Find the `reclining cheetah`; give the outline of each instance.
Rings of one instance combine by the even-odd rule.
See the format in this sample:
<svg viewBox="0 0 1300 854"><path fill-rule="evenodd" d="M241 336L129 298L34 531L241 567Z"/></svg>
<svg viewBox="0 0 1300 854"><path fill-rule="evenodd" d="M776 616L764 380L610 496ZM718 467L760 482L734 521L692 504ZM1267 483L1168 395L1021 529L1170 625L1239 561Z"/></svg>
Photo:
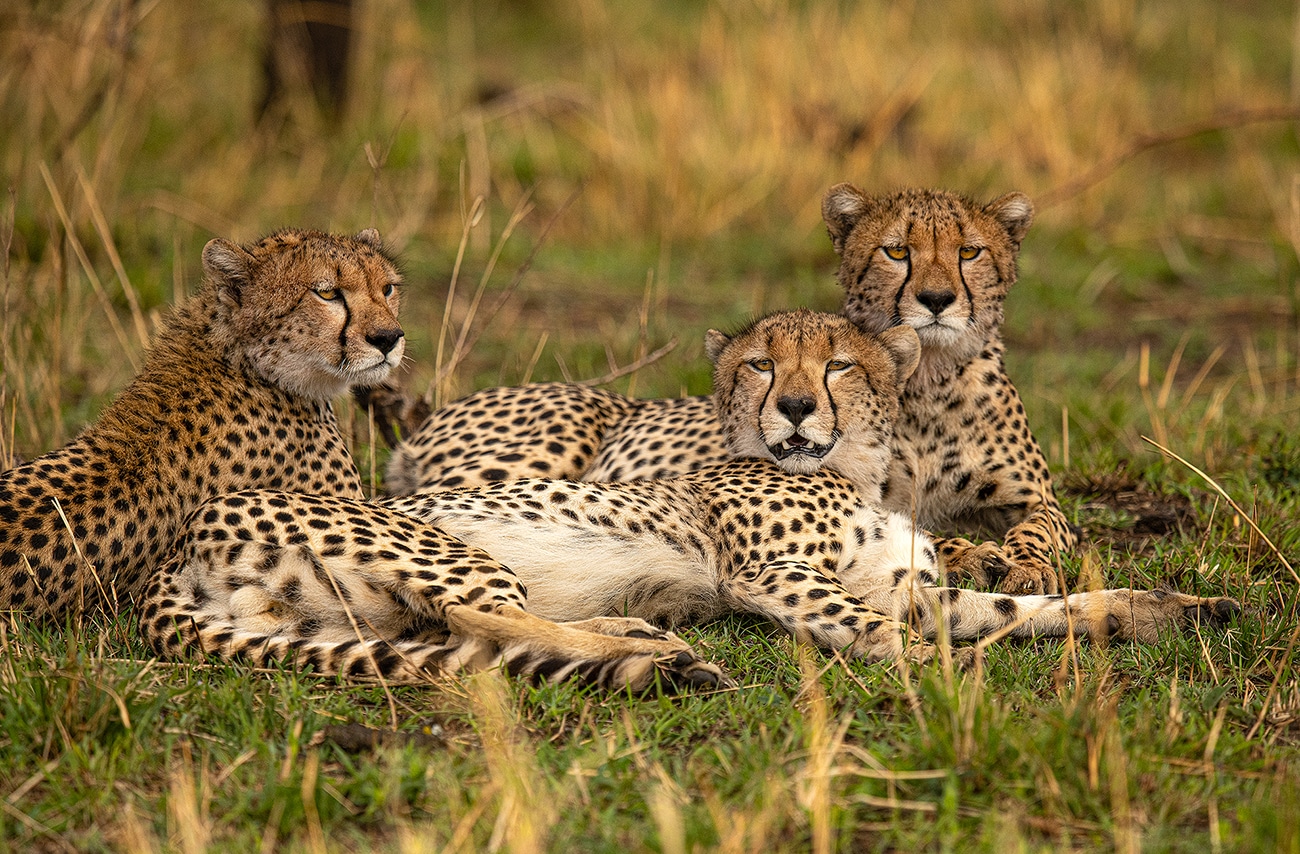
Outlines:
<svg viewBox="0 0 1300 854"><path fill-rule="evenodd" d="M841 262L838 279L846 294L843 314L870 333L901 324L915 328L923 344L920 365L905 389L883 501L887 508L912 514L927 528L1005 535L1003 550L957 538L937 541L949 571L987 585L991 575L1005 574L998 589L1009 594L1058 590L1053 551L1073 547L1076 538L1057 503L1044 457L1029 430L1020 400L1004 369L1001 335L1004 298L1015 279L1018 250L1033 217L1028 198L1015 192L985 205L940 190L909 190L887 196L869 197L848 183L833 187L823 201L823 217ZM662 478L723 461L726 445L709 399L639 400L567 383L483 390L433 413L396 448L387 470L386 487L399 494L542 475L592 481Z"/></svg>
<svg viewBox="0 0 1300 854"><path fill-rule="evenodd" d="M306 493L266 502L264 518L247 507L248 527L222 545L227 561L270 553L268 526L283 530L284 506L310 506L323 495L340 502L362 498L360 478L338 431L330 400L353 386L379 384L404 354L403 332L397 320L399 275L372 229L350 238L290 229L243 247L218 238L204 248L205 282L200 293L176 309L154 344L141 373L100 418L67 447L0 474L0 608L61 620L92 610L115 610L137 599L169 556L175 565L177 536L207 522L207 515L192 516L196 508L222 494L256 487ZM713 675L717 668L697 663L685 643L636 621L628 626L560 627L523 613L493 625L474 615L459 618L448 605L446 621L463 634L431 648L413 646L412 655L446 658L450 666L483 664L501 650L545 650L551 662L565 656L602 686L646 685L661 670ZM320 533L321 516L313 516L303 528L332 548L332 535ZM442 536L411 520L401 520L414 537ZM285 549L298 550L308 535L296 530L286 535ZM356 503L357 518L394 514ZM234 512L240 497L221 498ZM607 637L611 632L635 634L634 638Z"/></svg>
<svg viewBox="0 0 1300 854"><path fill-rule="evenodd" d="M386 675L413 676L424 662L409 653L405 641L444 624L489 632L488 621L523 612L525 585L529 612L548 619L600 621L619 615L677 625L702 621L736 609L763 615L803 640L870 660L928 656L934 648L922 639L908 644L908 628L932 640L943 625L954 640L1005 632L1013 636L1085 634L1147 640L1187 619L1223 619L1237 610L1233 601L1135 590L1024 597L937 587L938 571L930 542L903 516L880 508L880 487L892 461L890 434L903 386L920 361L918 334L906 325L867 335L841 316L800 311L769 316L732 338L710 332L718 414L732 451L744 457L666 480L613 484L532 478L390 499L382 509L345 501L250 493L220 498L195 513L179 560L169 564L150 597L145 628L162 652L197 645L210 652L279 655L326 638L334 641L368 635L366 649ZM501 656L506 668L558 669L558 661L537 665L537 653ZM451 603L475 604L452 614Z"/></svg>
<svg viewBox="0 0 1300 854"><path fill-rule="evenodd" d="M246 248L215 238L203 250L205 281L201 293L175 308L155 342L139 375L96 421L67 446L0 474L0 608L56 618L102 609L115 610L137 596L150 569L163 559L188 515L204 501L226 491L263 487L360 498L360 478L339 433L330 400L355 384L380 383L404 354L403 332L397 320L399 274L382 252L378 233L369 229L352 238L286 229Z"/></svg>

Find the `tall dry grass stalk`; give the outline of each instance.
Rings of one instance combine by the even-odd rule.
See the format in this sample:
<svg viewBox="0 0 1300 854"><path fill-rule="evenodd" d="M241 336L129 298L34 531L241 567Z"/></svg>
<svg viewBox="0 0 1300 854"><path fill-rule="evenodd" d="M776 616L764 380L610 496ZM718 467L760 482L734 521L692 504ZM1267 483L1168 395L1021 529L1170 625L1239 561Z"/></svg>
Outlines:
<svg viewBox="0 0 1300 854"><path fill-rule="evenodd" d="M479 798L493 797L496 801L496 817L487 847L489 851L509 850L513 854L529 854L545 850L549 830L556 820L557 803L548 791L529 746L516 730L519 720L508 702L504 676L496 671L489 671L467 679L468 691L483 751L487 761L490 782Z"/></svg>
<svg viewBox="0 0 1300 854"><path fill-rule="evenodd" d="M1225 197L1234 221L1268 227L1288 208L1289 173L1267 158L1200 156L1169 142L1179 168L1161 169L1158 150L1127 157L1132 141L1234 109L1289 105L1289 86L1260 70L1224 33L1240 24L1222 15L1189 13L1190 26L1132 0L1106 0L1085 10L1044 2L923 7L905 3L806 4L785 0L719 0L652 27L637 4L555 4L517 13L546 42L573 46L560 54L521 43L499 60L497 21L469 3L428 10L404 0L378 0L358 6L351 104L336 132L305 102L255 116L263 22L261 6L249 0L220 6L81 0L51 9L38 4L15 11L0 35L0 104L8 123L0 147L0 169L12 188L13 268L6 272L3 383L15 447L25 457L66 439L65 420L78 421L124 384L155 314L197 270L199 248L212 235L246 240L286 223L350 230L377 225L394 248L451 253L474 198L487 198L467 245L476 272L490 262L495 237L526 200L538 213L517 225L535 232L582 189L578 200L553 228L565 242L670 246L723 237L803 248L820 230L818 203L828 184L848 178L872 187L940 183L982 194L1014 188L1038 197L1060 188L1102 163L1111 171L1040 211L1040 219L1088 226L1107 240L1149 240ZM1251 125L1229 131L1246 153L1271 130Z"/></svg>

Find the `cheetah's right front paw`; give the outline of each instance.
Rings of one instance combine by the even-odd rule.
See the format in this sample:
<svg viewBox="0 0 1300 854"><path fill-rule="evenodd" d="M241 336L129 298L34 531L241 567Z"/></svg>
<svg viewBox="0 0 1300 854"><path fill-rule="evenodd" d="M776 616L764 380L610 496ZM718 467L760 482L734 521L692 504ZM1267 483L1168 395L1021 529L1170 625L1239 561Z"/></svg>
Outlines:
<svg viewBox="0 0 1300 854"><path fill-rule="evenodd" d="M950 583L965 582L981 590L990 590L1012 569L1013 564L1004 554L1002 549L997 543L989 542L978 544L959 538L947 538L939 545L939 554Z"/></svg>
<svg viewBox="0 0 1300 854"><path fill-rule="evenodd" d="M1045 564L1030 564L1020 563L1012 566L997 588L998 592L1011 595L1031 595L1056 594L1059 590L1059 583L1056 570Z"/></svg>

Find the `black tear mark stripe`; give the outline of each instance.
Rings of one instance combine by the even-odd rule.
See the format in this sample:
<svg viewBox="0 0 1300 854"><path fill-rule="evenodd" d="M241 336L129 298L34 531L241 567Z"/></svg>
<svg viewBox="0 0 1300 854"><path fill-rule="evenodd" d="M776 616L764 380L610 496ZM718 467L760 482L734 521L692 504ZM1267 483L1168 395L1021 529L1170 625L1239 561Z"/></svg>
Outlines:
<svg viewBox="0 0 1300 854"><path fill-rule="evenodd" d="M776 364L774 359L770 380L765 388L758 412L760 415L765 410L767 401L776 385ZM774 332L769 331L766 341L765 348L769 355L772 349L772 343L774 336Z"/></svg>
<svg viewBox="0 0 1300 854"><path fill-rule="evenodd" d="M912 274L912 257L909 249L906 255L905 261L906 265L906 272L903 281L895 295L894 302L894 317L895 325L901 322L901 302L910 281ZM909 242L911 229L909 225L908 234Z"/></svg>
<svg viewBox="0 0 1300 854"><path fill-rule="evenodd" d="M343 306L345 314L344 320L339 333L339 339L340 361L346 361L347 345L347 336L351 320L351 313L345 292L340 289L339 294L339 300Z"/></svg>
<svg viewBox="0 0 1300 854"><path fill-rule="evenodd" d="M960 256L960 247L965 245L966 241L966 234L965 227L959 219L956 224L959 232L959 248L958 267L959 277L966 295L968 301L969 311L968 318L973 324L975 317L975 301L971 290L968 284L965 276L964 263Z"/></svg>
<svg viewBox="0 0 1300 854"><path fill-rule="evenodd" d="M830 372L828 367L824 372L822 383L830 409L832 416L832 433L838 433L838 409L835 398L829 387ZM835 341L832 339L832 352L834 352Z"/></svg>

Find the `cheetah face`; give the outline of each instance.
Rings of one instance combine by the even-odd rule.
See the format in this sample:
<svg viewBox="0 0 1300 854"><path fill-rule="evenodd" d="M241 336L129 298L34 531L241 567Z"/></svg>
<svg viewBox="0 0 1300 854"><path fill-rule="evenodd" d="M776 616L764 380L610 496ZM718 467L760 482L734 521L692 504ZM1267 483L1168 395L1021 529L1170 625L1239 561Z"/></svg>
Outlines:
<svg viewBox="0 0 1300 854"><path fill-rule="evenodd" d="M909 190L890 196L870 197L848 183L833 187L823 201L823 216L841 264L838 277L846 295L843 313L865 330L875 332L903 323L916 329L923 346L923 360L948 357L961 363L975 356L1002 324L1004 298L1016 275L1016 260L1021 242L1032 221L1033 207L1023 194L1011 193L983 206L945 191Z"/></svg>
<svg viewBox="0 0 1300 854"><path fill-rule="evenodd" d="M254 245L244 248L223 240L212 240L203 251L205 270L218 291L226 319L253 369L288 392L318 400L328 400L352 388L379 385L404 355L404 333L397 319L401 277L392 261L384 255L378 232L368 229L351 238L290 229L278 232Z"/></svg>
<svg viewBox="0 0 1300 854"><path fill-rule="evenodd" d="M875 336L863 332L842 316L802 310L771 315L732 336L710 330L705 347L714 363L714 403L733 455L769 459L791 473L811 473L825 465L878 490L887 472L890 439L903 385L917 363L920 345L914 330L903 326Z"/></svg>

